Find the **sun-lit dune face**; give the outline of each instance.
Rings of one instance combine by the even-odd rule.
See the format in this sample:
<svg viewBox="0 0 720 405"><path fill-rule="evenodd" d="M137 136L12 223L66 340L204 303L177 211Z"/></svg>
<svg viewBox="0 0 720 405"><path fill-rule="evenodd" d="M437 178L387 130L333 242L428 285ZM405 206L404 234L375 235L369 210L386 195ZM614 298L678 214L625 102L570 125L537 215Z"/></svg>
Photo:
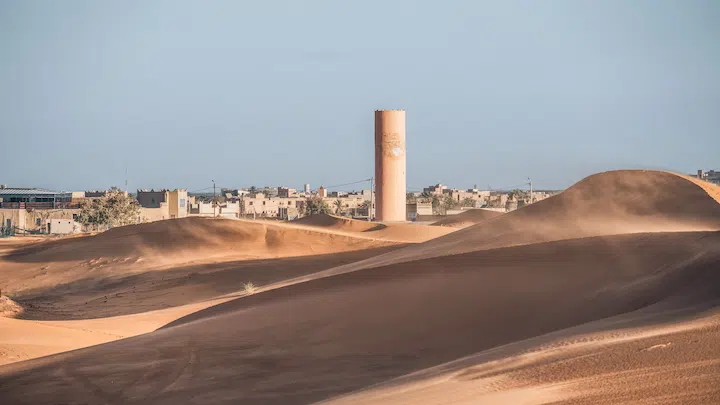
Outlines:
<svg viewBox="0 0 720 405"><path fill-rule="evenodd" d="M410 251L416 252L421 257L428 257L525 244L594 236L649 232L676 232L720 230L720 204L707 193L715 189L709 185L705 189L681 176L666 172L633 170L600 173L584 179L560 194L509 213L482 222L428 242L420 246L412 246L392 254L398 256L413 256Z"/></svg>
<svg viewBox="0 0 720 405"><path fill-rule="evenodd" d="M502 215L502 213L480 209L472 209L456 215L453 215L435 222L431 225L440 226L445 226L458 228L462 228L477 224Z"/></svg>
<svg viewBox="0 0 720 405"><path fill-rule="evenodd" d="M286 225L242 221L180 220L117 229L94 237L7 247L0 263L0 285L19 284L17 300L25 317L44 321L0 318L0 328L13 328L0 336L0 361L9 364L0 368L0 397L14 404L63 403L121 403L304 404L327 400L337 404L545 403L552 402L600 404L615 403L713 403L720 397L718 364L720 320L720 203L711 195L715 188L666 172L618 171L592 175L555 197L456 231L450 227L403 224L380 225L330 216L312 217ZM95 346L34 360L19 361L91 345ZM59 284L63 277L80 282Z"/></svg>
<svg viewBox="0 0 720 405"><path fill-rule="evenodd" d="M129 257L161 257L170 260L187 260L193 257L227 255L254 258L287 257L362 249L389 243L382 241L374 241L369 238L356 238L349 235L264 222L198 218L185 218L171 221L161 221L145 224L116 228L94 236L68 239L33 245L8 256L7 260L22 261L52 261L75 260L101 257L106 258Z"/></svg>
<svg viewBox="0 0 720 405"><path fill-rule="evenodd" d="M718 232L682 232L608 236L541 243L412 261L311 280L283 288L248 295L190 314L167 325L160 331L67 354L61 358L22 363L6 375L0 368L0 394L16 403L43 403L48 398L79 402L92 400L91 395L115 395L119 402L169 403L192 397L207 403L249 403L302 404L331 398L484 351L581 325L640 310L677 314L690 308L712 309L719 298L717 264L720 259ZM78 389L71 381L91 380L96 390ZM51 376L67 370L67 384L55 385ZM705 381L713 370L704 367L694 381ZM151 377L144 377L142 386L135 384L152 368ZM574 334L558 336L572 342ZM616 361L607 354L600 358Z"/></svg>
<svg viewBox="0 0 720 405"><path fill-rule="evenodd" d="M342 232L349 232L357 236L402 243L420 243L454 232L454 228L441 228L426 225L403 223L380 223L356 220L329 215L322 214L302 218L291 222L295 224L326 229L336 230Z"/></svg>

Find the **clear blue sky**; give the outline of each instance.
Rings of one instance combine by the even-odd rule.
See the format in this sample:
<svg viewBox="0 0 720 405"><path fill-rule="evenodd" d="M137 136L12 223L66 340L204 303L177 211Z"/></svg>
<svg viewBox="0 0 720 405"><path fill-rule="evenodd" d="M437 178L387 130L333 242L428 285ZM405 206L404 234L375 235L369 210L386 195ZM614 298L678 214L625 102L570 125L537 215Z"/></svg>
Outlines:
<svg viewBox="0 0 720 405"><path fill-rule="evenodd" d="M172 187L205 188L215 179L219 186L338 184L370 177L373 172L373 110L404 108L407 112L408 186L417 187L439 182L459 187L505 187L532 177L536 187L562 188L594 172L619 168L659 168L686 172L720 167L720 1L578 1L418 1L414 0L344 1L56 1L0 1L0 183L68 190L122 186L128 166L129 188Z"/></svg>

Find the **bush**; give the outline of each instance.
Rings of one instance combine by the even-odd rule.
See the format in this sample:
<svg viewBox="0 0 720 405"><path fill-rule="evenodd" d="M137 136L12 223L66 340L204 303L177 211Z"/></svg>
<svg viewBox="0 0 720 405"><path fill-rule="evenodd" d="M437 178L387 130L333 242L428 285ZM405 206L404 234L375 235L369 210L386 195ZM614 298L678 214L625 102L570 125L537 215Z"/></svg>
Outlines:
<svg viewBox="0 0 720 405"><path fill-rule="evenodd" d="M244 292L246 295L250 295L254 294L257 290L257 287L250 281L244 284Z"/></svg>

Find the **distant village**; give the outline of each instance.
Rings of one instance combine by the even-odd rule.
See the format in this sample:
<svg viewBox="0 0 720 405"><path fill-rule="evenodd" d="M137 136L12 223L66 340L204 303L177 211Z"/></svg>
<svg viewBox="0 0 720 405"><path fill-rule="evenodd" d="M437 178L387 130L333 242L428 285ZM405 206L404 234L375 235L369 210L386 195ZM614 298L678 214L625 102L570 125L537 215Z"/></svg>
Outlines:
<svg viewBox="0 0 720 405"><path fill-rule="evenodd" d="M236 189L221 189L217 192L192 193L185 189L138 190L134 193L113 189L128 198L135 207L131 223L141 223L189 217L210 217L285 220L293 220L304 216L322 213L364 220L374 220L374 192L369 189L357 191L330 191L323 186L313 190L307 183L302 190L286 187L255 187ZM0 190L0 235L35 234L71 234L92 230L81 218L84 207L94 200L105 198L112 190L60 192L36 188L17 188L1 185ZM406 213L408 222L426 223L436 221L439 217L458 214L468 210L479 209L508 212L550 197L560 191L523 189L502 190L458 189L437 183L420 191L407 193ZM720 171L699 171L695 177L720 185Z"/></svg>

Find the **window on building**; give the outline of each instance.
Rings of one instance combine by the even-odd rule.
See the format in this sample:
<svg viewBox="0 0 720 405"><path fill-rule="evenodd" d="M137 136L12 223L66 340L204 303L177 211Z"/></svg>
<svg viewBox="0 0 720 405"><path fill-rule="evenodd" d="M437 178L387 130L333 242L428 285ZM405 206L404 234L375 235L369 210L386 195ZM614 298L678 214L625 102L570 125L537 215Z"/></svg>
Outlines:
<svg viewBox="0 0 720 405"><path fill-rule="evenodd" d="M180 199L179 202L179 206L180 208L184 208L186 203L186 200L184 199Z"/></svg>
<svg viewBox="0 0 720 405"><path fill-rule="evenodd" d="M40 226L41 224L41 218L36 218L36 226Z"/></svg>

